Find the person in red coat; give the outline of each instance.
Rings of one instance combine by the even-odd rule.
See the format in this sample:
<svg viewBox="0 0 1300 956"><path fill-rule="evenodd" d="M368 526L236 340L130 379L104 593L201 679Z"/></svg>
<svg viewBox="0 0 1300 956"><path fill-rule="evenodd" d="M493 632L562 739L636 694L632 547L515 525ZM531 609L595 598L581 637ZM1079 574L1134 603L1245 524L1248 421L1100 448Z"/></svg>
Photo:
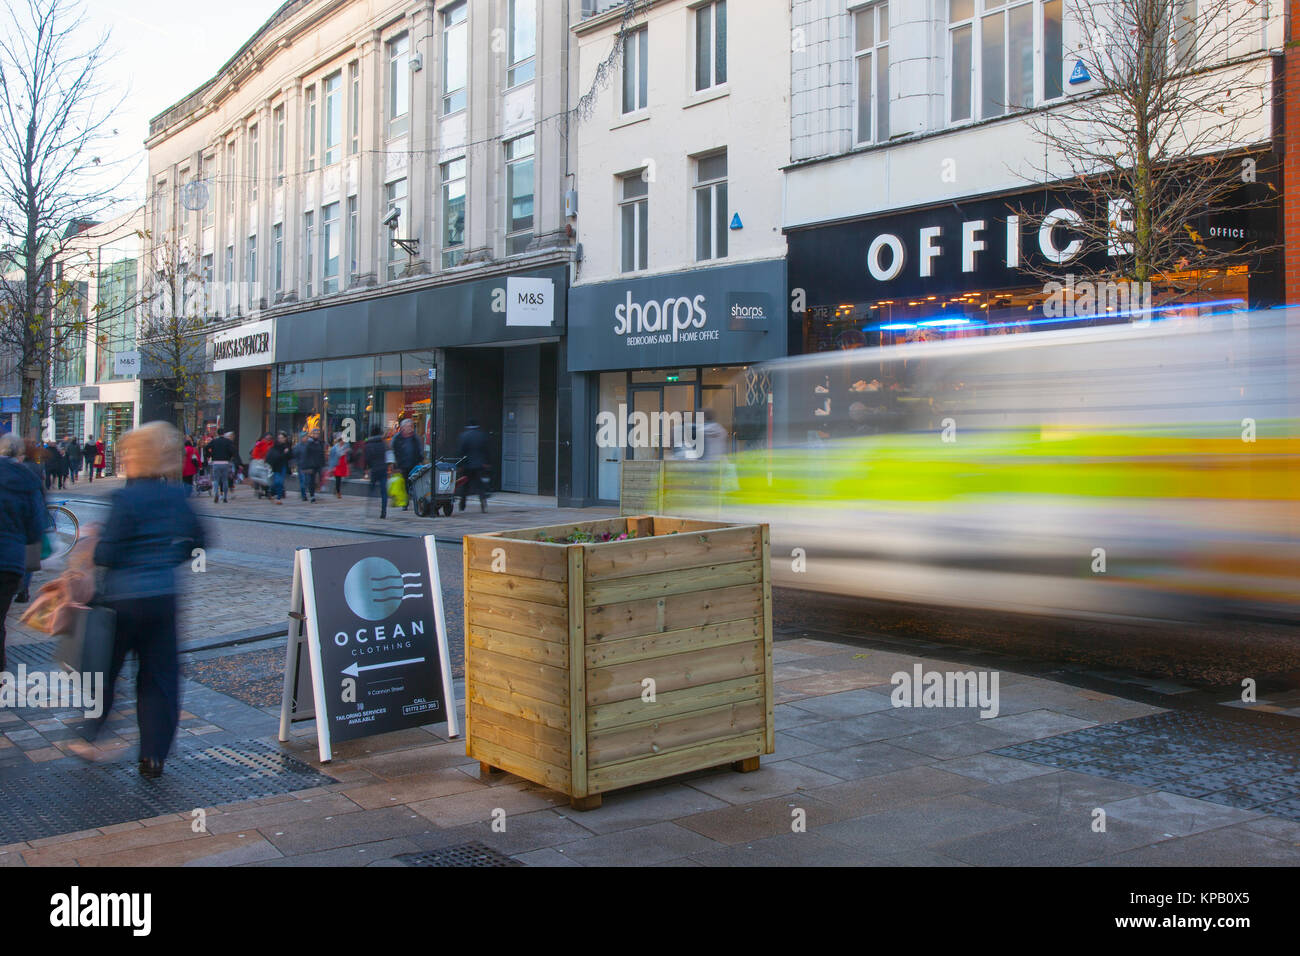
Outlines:
<svg viewBox="0 0 1300 956"><path fill-rule="evenodd" d="M102 478L104 469L106 466L106 448L102 436L95 442L95 453L93 462L96 476Z"/></svg>
<svg viewBox="0 0 1300 956"><path fill-rule="evenodd" d="M193 438L186 435L183 453L182 478L186 488L186 496L190 498L193 494L193 480L198 471L200 462Z"/></svg>

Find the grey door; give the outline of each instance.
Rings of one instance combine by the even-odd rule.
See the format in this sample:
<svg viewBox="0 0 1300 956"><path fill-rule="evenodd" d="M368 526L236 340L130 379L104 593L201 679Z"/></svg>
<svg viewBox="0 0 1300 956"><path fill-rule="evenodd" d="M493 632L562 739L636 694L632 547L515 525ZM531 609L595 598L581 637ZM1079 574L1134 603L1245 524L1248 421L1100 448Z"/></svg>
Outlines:
<svg viewBox="0 0 1300 956"><path fill-rule="evenodd" d="M507 396L503 412L502 490L528 494L538 494L538 453L539 399L535 396Z"/></svg>

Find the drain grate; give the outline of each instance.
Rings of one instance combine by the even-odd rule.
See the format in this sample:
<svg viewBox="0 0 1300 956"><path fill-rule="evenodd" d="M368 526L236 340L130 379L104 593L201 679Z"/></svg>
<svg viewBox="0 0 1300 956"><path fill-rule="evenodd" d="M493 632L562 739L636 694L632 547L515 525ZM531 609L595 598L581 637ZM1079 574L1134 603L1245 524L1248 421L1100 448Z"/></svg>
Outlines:
<svg viewBox="0 0 1300 956"><path fill-rule="evenodd" d="M6 667L12 672L20 662L26 665L29 670L34 668L47 669L51 664L56 642L50 641L44 641L35 643L8 644L5 649Z"/></svg>
<svg viewBox="0 0 1300 956"><path fill-rule="evenodd" d="M20 774L7 774L0 778L0 844L20 842L175 813L188 813L194 809L289 793L336 782L293 757L259 740L243 740L229 745L177 751L167 762L163 777L150 781L139 776L135 761L107 764L56 766L48 764Z"/></svg>
<svg viewBox="0 0 1300 956"><path fill-rule="evenodd" d="M440 848L426 852L400 855L393 858L410 866L419 867L512 867L524 865L517 861L479 842L472 842Z"/></svg>
<svg viewBox="0 0 1300 956"><path fill-rule="evenodd" d="M1252 726L1193 711L1170 711L1039 739L992 751L996 754L1063 769L1118 780L1241 809L1253 809L1300 822L1300 732L1271 726Z"/></svg>

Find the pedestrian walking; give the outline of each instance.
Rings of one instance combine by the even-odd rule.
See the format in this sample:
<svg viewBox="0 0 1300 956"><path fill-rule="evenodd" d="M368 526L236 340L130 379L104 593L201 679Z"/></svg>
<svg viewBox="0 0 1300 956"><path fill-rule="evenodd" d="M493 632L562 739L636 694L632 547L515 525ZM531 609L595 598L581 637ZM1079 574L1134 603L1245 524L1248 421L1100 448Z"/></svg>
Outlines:
<svg viewBox="0 0 1300 956"><path fill-rule="evenodd" d="M103 712L94 729L97 735L112 709L115 683L129 653L137 656L137 720L140 733L139 774L148 778L159 777L175 736L180 714L180 685L176 624L177 617L175 567L189 560L194 549L206 546L203 528L174 480L183 445L178 430L163 422L151 422L125 433L117 442L126 485L112 495L109 514L95 546L94 562L107 569L102 583L102 602L117 615L112 662L104 693Z"/></svg>
<svg viewBox="0 0 1300 956"><path fill-rule="evenodd" d="M96 477L103 478L103 472L107 463L105 443L102 434L94 445L93 465L96 473Z"/></svg>
<svg viewBox="0 0 1300 956"><path fill-rule="evenodd" d="M397 471L401 473L404 482L409 484L411 472L423 462L424 450L419 438L415 431L413 421L409 417L401 422L398 432L393 438L391 444ZM409 508L409 497L408 503L402 510Z"/></svg>
<svg viewBox="0 0 1300 956"><path fill-rule="evenodd" d="M67 457L69 472L72 483L76 483L83 466L84 459L82 446L74 436L70 434L67 439Z"/></svg>
<svg viewBox="0 0 1300 956"><path fill-rule="evenodd" d="M337 434L335 438L335 442L331 447L327 466L328 474L334 478L334 491L337 499L341 499L341 481L349 475L349 466L350 448L341 434Z"/></svg>
<svg viewBox="0 0 1300 956"><path fill-rule="evenodd" d="M467 496L471 489L478 493L481 511L486 511L487 495L486 491L488 460L488 444L487 437L475 419L469 419L466 427L461 434L459 444L459 454L465 459L463 467L467 479L461 487L459 510L465 511Z"/></svg>
<svg viewBox="0 0 1300 956"><path fill-rule="evenodd" d="M236 456L233 432L228 432L211 440L208 445L208 452L211 463L213 501L228 502L233 462Z"/></svg>
<svg viewBox="0 0 1300 956"><path fill-rule="evenodd" d="M372 498L378 493L381 503L381 518L386 518L388 505L387 474L389 469L388 452L380 426L373 426L370 437L365 441L364 454L364 463L369 479L368 497Z"/></svg>
<svg viewBox="0 0 1300 956"><path fill-rule="evenodd" d="M41 448L41 458L44 475L44 486L47 491L52 488L59 470L59 463L60 457L57 446L53 441L49 439Z"/></svg>
<svg viewBox="0 0 1300 956"><path fill-rule="evenodd" d="M182 481L185 487L186 498L192 497L194 493L194 479L199 470L201 463L193 438L187 435L184 442L182 473Z"/></svg>
<svg viewBox="0 0 1300 956"><path fill-rule="evenodd" d="M303 444L303 449L299 463L300 489L303 490L304 500L308 500L312 503L316 503L316 494L321 472L325 466L325 451L322 440L322 431L318 428L312 430Z"/></svg>
<svg viewBox="0 0 1300 956"><path fill-rule="evenodd" d="M41 499L41 512L45 515L46 501L43 484L44 476L44 469L42 459L42 446L32 439L22 440L23 452L21 463L33 477ZM23 604L29 600L29 588L33 572L25 571L19 592L14 599L14 603ZM48 514L45 523L45 527L49 526Z"/></svg>
<svg viewBox="0 0 1300 956"><path fill-rule="evenodd" d="M278 505L283 503L286 476L292 457L292 453L287 433L282 431L277 434L276 440L266 453L265 460L271 471L271 486L267 498L275 500Z"/></svg>
<svg viewBox="0 0 1300 956"><path fill-rule="evenodd" d="M82 446L82 456L87 475L88 483L93 482L94 478L94 467L96 452L96 447L92 437L87 436Z"/></svg>
<svg viewBox="0 0 1300 956"><path fill-rule="evenodd" d="M17 435L7 433L0 436L0 671L7 671L5 652L5 618L14 599L25 586L24 581L28 576L27 556L30 545L39 543L45 524L45 511L41 485L31 472L22 466L23 442Z"/></svg>

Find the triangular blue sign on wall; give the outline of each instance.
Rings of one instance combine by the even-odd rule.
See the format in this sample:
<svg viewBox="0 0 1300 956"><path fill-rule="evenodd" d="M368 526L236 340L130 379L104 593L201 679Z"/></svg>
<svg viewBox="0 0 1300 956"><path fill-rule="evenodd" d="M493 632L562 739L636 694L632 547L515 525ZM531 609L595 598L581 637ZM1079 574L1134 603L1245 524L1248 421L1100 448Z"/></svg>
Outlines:
<svg viewBox="0 0 1300 956"><path fill-rule="evenodd" d="M734 213L730 223L730 229L737 230L744 228L738 213Z"/></svg>
<svg viewBox="0 0 1300 956"><path fill-rule="evenodd" d="M1091 80L1091 76L1084 64L1082 60L1077 60L1068 82L1073 85L1089 82Z"/></svg>

